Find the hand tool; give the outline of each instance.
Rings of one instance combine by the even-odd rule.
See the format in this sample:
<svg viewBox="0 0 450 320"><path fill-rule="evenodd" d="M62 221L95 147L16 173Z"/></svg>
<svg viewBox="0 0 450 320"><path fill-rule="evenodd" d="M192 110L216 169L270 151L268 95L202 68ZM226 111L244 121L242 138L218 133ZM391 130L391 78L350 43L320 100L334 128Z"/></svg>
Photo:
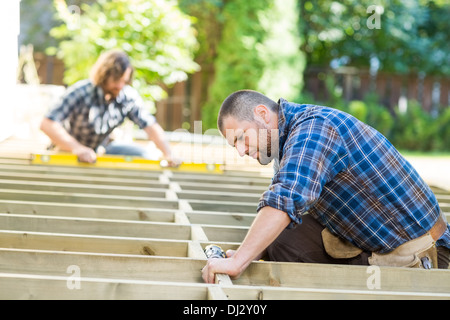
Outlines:
<svg viewBox="0 0 450 320"><path fill-rule="evenodd" d="M216 245L208 245L204 250L205 254L208 259L215 258L226 258L226 254L220 246Z"/></svg>
<svg viewBox="0 0 450 320"><path fill-rule="evenodd" d="M227 257L225 252L224 251L220 246L216 245L208 245L204 250L205 255L208 259L212 259L216 258L219 259L223 259ZM231 285L232 285L231 279L230 279L228 275L224 274L216 274L215 276L215 280L216 284Z"/></svg>
<svg viewBox="0 0 450 320"><path fill-rule="evenodd" d="M112 155L98 156L95 163L84 163L79 161L76 155L58 152L49 152L41 154L31 154L31 164L36 165L76 166L100 168L128 169L141 170L154 170L159 171L165 169L184 172L213 173L218 174L222 174L223 172L221 165L213 163L190 163L184 162L176 167L169 167L167 161L163 160L161 161L151 160L130 156L116 156Z"/></svg>

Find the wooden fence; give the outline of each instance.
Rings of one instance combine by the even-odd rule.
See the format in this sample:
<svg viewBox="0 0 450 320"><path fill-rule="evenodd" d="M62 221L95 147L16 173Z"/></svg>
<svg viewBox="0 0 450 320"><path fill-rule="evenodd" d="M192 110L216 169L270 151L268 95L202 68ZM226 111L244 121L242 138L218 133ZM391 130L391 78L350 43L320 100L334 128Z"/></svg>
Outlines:
<svg viewBox="0 0 450 320"><path fill-rule="evenodd" d="M427 112L435 112L440 108L450 106L449 98L450 78L437 77L418 74L399 75L381 72L372 76L368 70L349 68L342 68L338 70L316 69L311 68L306 71L304 77L305 85L304 90L312 95L313 99L312 103L326 102L331 97L326 85L326 77L333 77L335 86L342 90L342 96L345 101L362 100L370 92L374 92L378 95L380 104L392 109L398 105L401 98L408 100L417 100ZM208 86L213 80L212 72L201 71L191 76L188 81L176 84L173 88L168 90L169 94L168 98L157 103L157 118L166 130L174 130L190 124L186 128L192 128L193 122L201 120L201 106L206 101Z"/></svg>
<svg viewBox="0 0 450 320"><path fill-rule="evenodd" d="M342 91L342 95L345 101L361 100L370 92L375 92L379 97L379 102L383 105L392 109L397 106L401 97L408 100L417 100L427 112L435 112L440 108L450 106L449 96L450 78L431 76L420 74L411 74L403 75L380 72L373 76L367 69L347 68L342 68L335 70L327 69L309 68L304 72L305 91L311 94L314 100L309 103L322 103L328 101L330 94L326 86L326 77L332 77L336 87ZM158 121L166 131L171 131L182 128L193 131L195 121L202 121L201 109L208 97L208 89L214 78L214 69L203 67L201 71L189 76L187 81L178 83L170 88L165 88L168 92L168 97L156 103L157 112L156 116ZM62 62L57 59L53 59L35 53L35 58L41 83L54 84L62 84L62 77L64 69Z"/></svg>
<svg viewBox="0 0 450 320"><path fill-rule="evenodd" d="M436 110L441 107L445 107L449 106L449 98L450 78L438 77L421 74L409 74L405 75L393 74L382 72L372 75L368 70L353 68L343 68L336 70L331 70L310 68L305 73L305 90L313 95L314 99L320 101L326 101L330 98L330 93L326 86L325 82L327 77L332 77L336 86L342 90L342 95L345 101L362 100L369 92L373 92L377 93L380 103L386 107L393 108L397 106L401 97L410 100L417 100L426 111L430 112Z"/></svg>
<svg viewBox="0 0 450 320"><path fill-rule="evenodd" d="M157 110L156 115L157 120L165 130L170 131L176 130L182 128L189 130L193 132L195 121L201 121L202 117L201 109L208 97L208 89L214 78L214 72L212 68L208 70L203 69L195 74L190 75L187 81L177 83L171 88L165 88L169 94L166 99L156 102L156 106Z"/></svg>

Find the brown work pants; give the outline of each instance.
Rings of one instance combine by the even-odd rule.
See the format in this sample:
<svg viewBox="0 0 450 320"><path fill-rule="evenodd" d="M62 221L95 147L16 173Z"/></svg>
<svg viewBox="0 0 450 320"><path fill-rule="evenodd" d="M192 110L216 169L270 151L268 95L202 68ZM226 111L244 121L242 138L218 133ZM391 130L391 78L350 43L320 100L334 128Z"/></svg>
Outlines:
<svg viewBox="0 0 450 320"><path fill-rule="evenodd" d="M269 261L292 262L314 263L335 264L360 265L369 265L368 260L372 252L363 252L354 258L346 259L336 259L327 254L324 247L321 234L324 227L319 223L312 216L307 214L302 217L302 224L298 225L294 228L284 230L280 235L267 249L267 257ZM443 247L438 247L438 269L448 269L450 260L450 250Z"/></svg>

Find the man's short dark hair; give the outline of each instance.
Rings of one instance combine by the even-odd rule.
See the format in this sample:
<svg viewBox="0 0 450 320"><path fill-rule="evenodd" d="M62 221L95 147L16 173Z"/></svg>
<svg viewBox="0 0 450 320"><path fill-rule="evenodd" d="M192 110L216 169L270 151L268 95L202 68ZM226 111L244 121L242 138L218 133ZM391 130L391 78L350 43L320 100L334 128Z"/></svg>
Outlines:
<svg viewBox="0 0 450 320"><path fill-rule="evenodd" d="M236 92L235 92L226 98L223 103L219 112L218 119L218 129L223 133L223 122L226 117L231 116L236 119L242 121L254 121L254 116L253 111L255 107L259 105L263 105L267 107L274 112L278 112L279 107L277 103L266 96L256 91L250 90L241 90Z"/></svg>

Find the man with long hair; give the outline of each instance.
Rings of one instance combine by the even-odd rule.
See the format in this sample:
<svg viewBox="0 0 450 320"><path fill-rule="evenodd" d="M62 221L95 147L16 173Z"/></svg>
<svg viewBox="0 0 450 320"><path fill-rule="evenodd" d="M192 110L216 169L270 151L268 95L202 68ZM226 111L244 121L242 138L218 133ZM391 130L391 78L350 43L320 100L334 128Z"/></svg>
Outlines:
<svg viewBox="0 0 450 320"><path fill-rule="evenodd" d="M171 148L165 138L163 129L156 121L155 117L144 109L142 99L136 90L130 86L134 70L127 55L123 52L118 50L112 50L102 54L91 70L90 79L80 81L68 88L66 92L56 106L46 115L41 124L41 130L48 135L52 142L59 150L73 153L83 162L94 163L100 150L107 154L113 154L137 156L148 158L153 158L147 149L135 144L115 142L110 139L110 135L114 129L121 125L127 117L145 131L149 139L153 141L164 157L172 166L178 163L173 158Z"/></svg>

